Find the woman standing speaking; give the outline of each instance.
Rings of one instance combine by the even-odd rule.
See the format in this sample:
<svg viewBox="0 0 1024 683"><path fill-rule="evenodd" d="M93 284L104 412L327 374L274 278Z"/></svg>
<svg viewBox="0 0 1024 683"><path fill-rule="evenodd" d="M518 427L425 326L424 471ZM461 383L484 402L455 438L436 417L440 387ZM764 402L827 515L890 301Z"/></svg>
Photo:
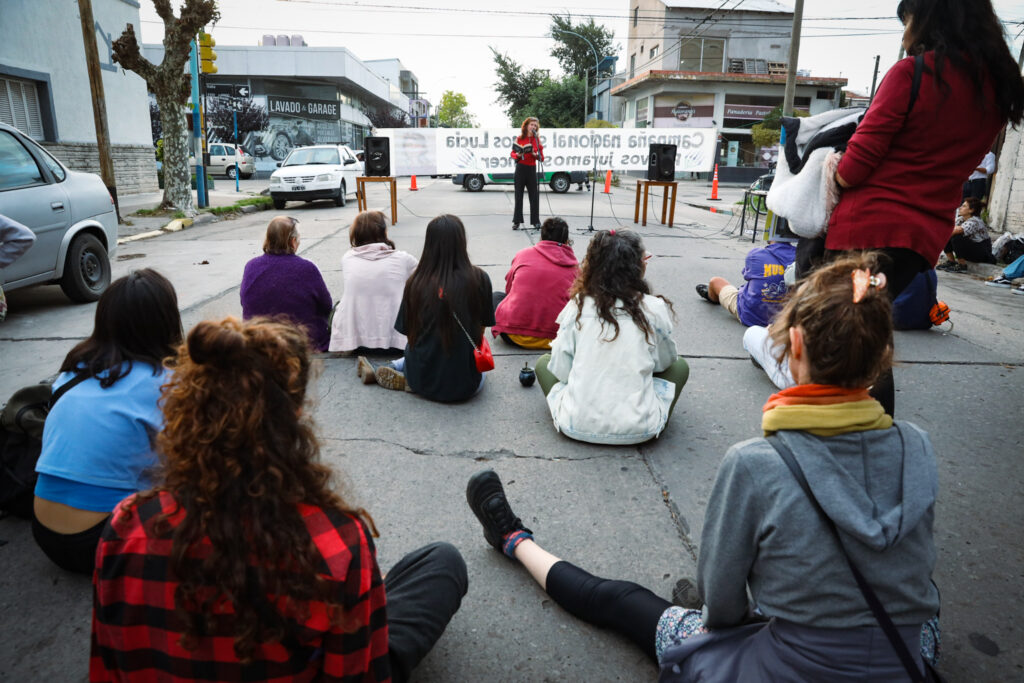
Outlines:
<svg viewBox="0 0 1024 683"><path fill-rule="evenodd" d="M511 155L516 161L514 180L515 194L515 203L513 223L513 229L517 231L523 222L523 192L525 187L529 194L531 219L530 224L535 228L540 228L539 211L539 194L536 167L537 160L544 161L543 148L538 136L539 120L533 117L529 117L522 122L521 133L513 145Z"/></svg>

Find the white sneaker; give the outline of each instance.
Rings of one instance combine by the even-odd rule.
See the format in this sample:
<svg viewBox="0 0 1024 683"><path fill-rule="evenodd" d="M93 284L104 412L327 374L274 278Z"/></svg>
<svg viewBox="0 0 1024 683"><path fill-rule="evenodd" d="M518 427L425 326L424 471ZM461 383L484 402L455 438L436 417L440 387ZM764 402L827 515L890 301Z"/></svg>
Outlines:
<svg viewBox="0 0 1024 683"><path fill-rule="evenodd" d="M1024 285L1022 285L1012 290L1012 293L1017 294L1024 295Z"/></svg>
<svg viewBox="0 0 1024 683"><path fill-rule="evenodd" d="M1012 286L1012 280L1009 279L1003 276L999 276L990 281L985 283L990 286L1003 287L1008 288Z"/></svg>

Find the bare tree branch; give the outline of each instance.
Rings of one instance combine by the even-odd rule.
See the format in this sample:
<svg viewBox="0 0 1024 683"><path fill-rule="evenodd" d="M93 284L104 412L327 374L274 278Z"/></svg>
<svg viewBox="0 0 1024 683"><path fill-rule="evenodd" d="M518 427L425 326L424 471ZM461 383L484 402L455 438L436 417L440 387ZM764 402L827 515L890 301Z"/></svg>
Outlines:
<svg viewBox="0 0 1024 683"><path fill-rule="evenodd" d="M123 67L136 73L149 83L155 79L158 68L142 55L132 24L128 24L125 30L119 38L112 43L112 60Z"/></svg>

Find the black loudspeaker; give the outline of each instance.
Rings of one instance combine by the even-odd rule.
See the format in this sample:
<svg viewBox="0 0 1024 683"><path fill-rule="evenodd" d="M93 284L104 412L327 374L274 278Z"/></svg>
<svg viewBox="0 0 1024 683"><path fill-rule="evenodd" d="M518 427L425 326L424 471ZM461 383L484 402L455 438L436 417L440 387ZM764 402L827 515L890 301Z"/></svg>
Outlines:
<svg viewBox="0 0 1024 683"><path fill-rule="evenodd" d="M677 146L673 144L651 144L649 147L649 157L647 173L647 179L655 181L673 181L675 178L675 163Z"/></svg>
<svg viewBox="0 0 1024 683"><path fill-rule="evenodd" d="M366 137L364 140L365 176L382 176L386 177L391 175L390 168L390 153L389 138L383 137Z"/></svg>

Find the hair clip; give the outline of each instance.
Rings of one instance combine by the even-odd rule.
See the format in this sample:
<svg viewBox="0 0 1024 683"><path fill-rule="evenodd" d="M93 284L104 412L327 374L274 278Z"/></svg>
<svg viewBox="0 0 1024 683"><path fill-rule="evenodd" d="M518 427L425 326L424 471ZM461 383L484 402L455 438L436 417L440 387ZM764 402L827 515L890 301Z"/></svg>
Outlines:
<svg viewBox="0 0 1024 683"><path fill-rule="evenodd" d="M615 229L611 229L610 231L609 229L609 234L613 236L616 234L616 233Z"/></svg>
<svg viewBox="0 0 1024 683"><path fill-rule="evenodd" d="M865 296L869 287L875 287L879 289L884 289L886 285L886 277L883 272L872 276L870 269L856 269L852 271L853 293L853 303L859 303Z"/></svg>

